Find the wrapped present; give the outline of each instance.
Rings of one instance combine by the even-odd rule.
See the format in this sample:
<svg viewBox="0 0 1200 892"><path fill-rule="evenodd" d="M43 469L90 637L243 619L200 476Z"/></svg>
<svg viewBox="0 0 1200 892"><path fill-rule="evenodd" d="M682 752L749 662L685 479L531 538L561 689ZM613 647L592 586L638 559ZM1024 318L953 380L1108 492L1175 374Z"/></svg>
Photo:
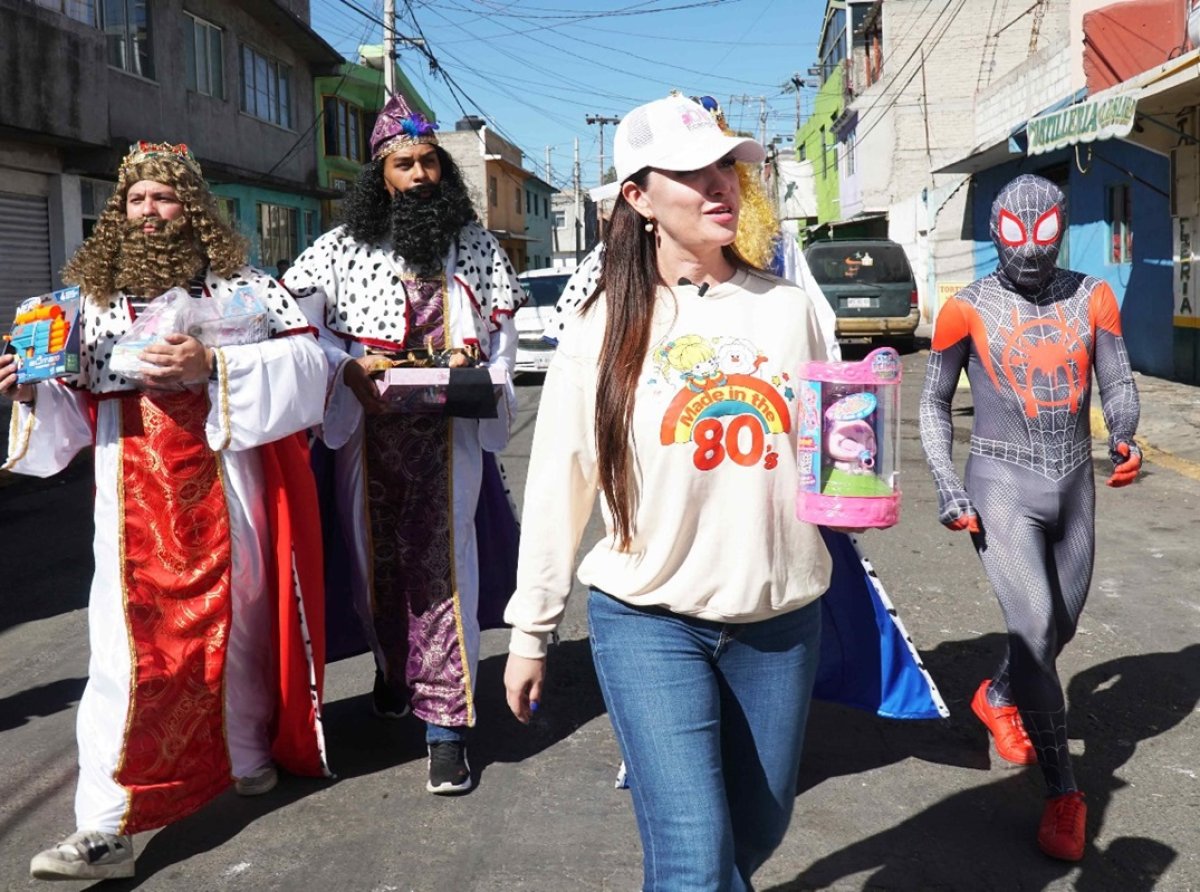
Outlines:
<svg viewBox="0 0 1200 892"><path fill-rule="evenodd" d="M497 403L502 398L507 376L502 369L481 367L448 368L444 367L398 367L385 370L377 381L380 397L387 402L390 411L412 413L425 413L474 418L497 418Z"/></svg>
<svg viewBox="0 0 1200 892"><path fill-rule="evenodd" d="M269 337L267 310L251 287L240 287L227 297L193 297L183 288L172 288L149 303L114 347L110 365L113 371L130 380L141 381L149 365L139 357L149 345L162 342L168 334L181 333L194 337L207 347L229 346L262 342Z"/></svg>
<svg viewBox="0 0 1200 892"><path fill-rule="evenodd" d="M16 356L18 383L25 384L79 373L80 367L80 350L79 317L81 299L79 287L71 287L29 298L18 305L11 333L5 336L5 352L13 352Z"/></svg>

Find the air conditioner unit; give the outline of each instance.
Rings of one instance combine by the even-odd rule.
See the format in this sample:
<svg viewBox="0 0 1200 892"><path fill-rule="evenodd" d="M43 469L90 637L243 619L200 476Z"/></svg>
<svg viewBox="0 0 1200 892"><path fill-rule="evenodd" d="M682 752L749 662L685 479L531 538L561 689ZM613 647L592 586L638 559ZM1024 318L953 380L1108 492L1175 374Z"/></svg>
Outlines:
<svg viewBox="0 0 1200 892"><path fill-rule="evenodd" d="M1193 217L1200 216L1200 146L1186 145L1172 149L1170 155L1171 186L1170 191L1170 212L1173 217Z"/></svg>

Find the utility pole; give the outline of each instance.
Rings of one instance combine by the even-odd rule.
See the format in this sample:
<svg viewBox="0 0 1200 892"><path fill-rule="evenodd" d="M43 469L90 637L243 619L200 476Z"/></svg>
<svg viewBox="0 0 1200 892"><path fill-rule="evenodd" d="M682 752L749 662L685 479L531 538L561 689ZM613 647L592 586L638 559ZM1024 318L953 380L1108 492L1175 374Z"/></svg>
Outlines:
<svg viewBox="0 0 1200 892"><path fill-rule="evenodd" d="M760 112L759 116L760 126L760 145L766 146L767 142L767 125L768 121L767 98L764 96L760 96Z"/></svg>
<svg viewBox="0 0 1200 892"><path fill-rule="evenodd" d="M575 234L574 243L576 266L582 261L582 239L581 230L583 225L582 196L579 140L576 136L574 142L574 157L573 174L574 196L574 230Z"/></svg>
<svg viewBox="0 0 1200 892"><path fill-rule="evenodd" d="M616 125L620 122L620 117L611 117L592 115L588 115L585 120L588 125L599 124L599 139L600 143L599 158L599 171L600 175L596 185L603 185L604 181L605 167L604 163L605 159L604 125L608 124Z"/></svg>
<svg viewBox="0 0 1200 892"><path fill-rule="evenodd" d="M547 183L553 187L552 166L552 146L545 146L545 161L546 179Z"/></svg>
<svg viewBox="0 0 1200 892"><path fill-rule="evenodd" d="M801 124L802 104L802 95L801 90L806 84L805 80L797 73L794 73L788 83L784 84L783 89L787 92L792 92L795 96L795 129L799 130Z"/></svg>
<svg viewBox="0 0 1200 892"><path fill-rule="evenodd" d="M396 56L395 5L394 0L384 0L384 82L388 98L396 94L396 80L395 76Z"/></svg>

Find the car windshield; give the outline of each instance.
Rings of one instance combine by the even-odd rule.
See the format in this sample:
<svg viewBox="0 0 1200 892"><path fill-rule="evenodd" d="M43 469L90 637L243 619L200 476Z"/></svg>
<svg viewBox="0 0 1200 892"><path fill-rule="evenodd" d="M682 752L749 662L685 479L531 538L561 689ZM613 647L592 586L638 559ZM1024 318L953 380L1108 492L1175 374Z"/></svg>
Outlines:
<svg viewBox="0 0 1200 892"><path fill-rule="evenodd" d="M905 283L911 281L911 272L902 248L894 244L831 243L810 245L805 256L814 276L819 284L827 285L862 283L880 284L887 283Z"/></svg>
<svg viewBox="0 0 1200 892"><path fill-rule="evenodd" d="M520 279L521 285L529 296L528 306L554 306L557 302L563 291L569 278L569 274L524 278Z"/></svg>

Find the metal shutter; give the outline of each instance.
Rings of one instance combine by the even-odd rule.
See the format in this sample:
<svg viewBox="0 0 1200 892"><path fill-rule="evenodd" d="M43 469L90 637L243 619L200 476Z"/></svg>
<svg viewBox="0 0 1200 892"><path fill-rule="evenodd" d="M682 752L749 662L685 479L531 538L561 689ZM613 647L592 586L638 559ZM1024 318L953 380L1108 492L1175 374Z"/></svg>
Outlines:
<svg viewBox="0 0 1200 892"><path fill-rule="evenodd" d="M7 331L14 317L16 305L24 298L45 293L52 289L48 203L46 197L18 195L0 192L0 331Z"/></svg>

